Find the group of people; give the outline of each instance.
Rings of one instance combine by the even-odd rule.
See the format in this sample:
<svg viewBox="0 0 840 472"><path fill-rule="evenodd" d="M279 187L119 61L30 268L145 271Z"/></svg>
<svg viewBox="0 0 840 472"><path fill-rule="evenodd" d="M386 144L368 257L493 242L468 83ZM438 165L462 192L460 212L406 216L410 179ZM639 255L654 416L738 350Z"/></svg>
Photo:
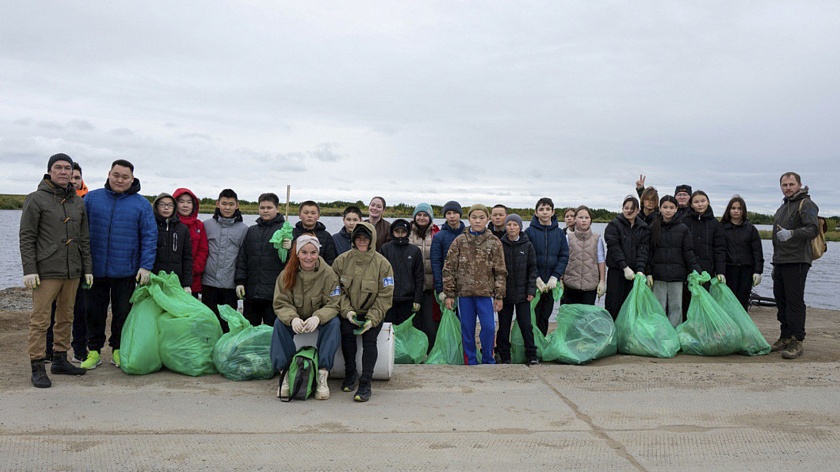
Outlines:
<svg viewBox="0 0 840 472"><path fill-rule="evenodd" d="M130 161L114 160L104 188L87 191L80 166L64 153L50 157L47 172L36 191L26 198L21 216L20 244L25 286L33 290L33 310L28 334L33 386L50 387L45 365L50 360L52 374L81 375L101 364L106 335L107 308L111 305L111 363L118 366L122 327L131 308L130 299L136 284L148 284L152 273L162 271L176 273L184 289L217 313L220 303L236 308L242 298L244 315L252 325L266 324L274 327L270 356L277 371L284 369L295 352L294 335L317 331L319 367L315 397L329 399L328 375L340 345L347 369L340 389L362 403L370 398L373 370L378 356L376 340L384 322L403 323L413 316L413 324L427 335L432 350L443 308L454 311L460 320L465 364L477 365L476 324L480 323L480 363L510 363L510 333L514 315L522 332L528 364L538 364L531 323L530 302L541 292L535 309L537 328L546 335L555 303L591 304L604 295L606 308L615 319L638 274L643 274L674 327L683 320L688 303L685 282L690 271L705 271L727 283L746 307L751 288L760 283L764 260L758 231L748 220L745 200L736 195L729 202L721 221L716 220L707 194L686 185L677 186L673 195L661 196L641 178L637 183L638 198L629 194L622 202L622 212L608 224L603 236L591 232L592 212L587 206L565 209L561 229L552 199L539 198L529 225L501 204L490 208L475 203L465 212L456 200L443 205L444 224L438 228L431 204L416 205L411 220L385 221L386 199L376 196L370 202L366 221L361 209L353 205L343 211L341 231L330 235L320 220L320 206L312 200L299 204L299 219L290 236L277 240L285 222L275 193L259 195L259 219L250 227L243 222L236 192L227 188L220 193L211 219L199 221L199 199L187 188L159 194L152 204L142 195ZM810 241L817 235L817 209L797 173L787 172L779 180L785 198L774 219L773 283L782 335L772 346L787 358L800 357L805 333L804 284L812 258ZM357 336L362 338L361 373L356 366ZM278 395L289 397L289 384L284 380ZM558 285L564 288L561 301L551 295ZM285 263L277 248L287 251ZM73 360L66 357L72 346Z"/></svg>

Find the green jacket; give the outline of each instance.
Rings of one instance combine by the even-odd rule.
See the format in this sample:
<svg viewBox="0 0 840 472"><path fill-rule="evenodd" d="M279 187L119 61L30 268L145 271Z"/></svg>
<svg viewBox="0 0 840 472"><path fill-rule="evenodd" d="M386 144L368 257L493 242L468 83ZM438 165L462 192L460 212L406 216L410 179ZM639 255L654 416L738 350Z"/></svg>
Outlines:
<svg viewBox="0 0 840 472"><path fill-rule="evenodd" d="M482 234L472 234L468 229L455 239L449 249L443 271L444 294L449 298L456 297L490 297L501 300L505 298L507 272L504 256L504 251L500 240L487 228Z"/></svg>
<svg viewBox="0 0 840 472"><path fill-rule="evenodd" d="M351 250L340 255L334 262L332 267L339 278L341 289L340 314L347 319L348 312L353 311L358 315L363 315L372 322L374 326L379 325L384 319L392 304L394 288L393 272L392 267L386 258L376 251L375 245L376 239L376 230L370 223L361 222L356 225L351 235ZM372 236L371 243L367 251L363 252L356 249L354 242L355 237L364 226Z"/></svg>
<svg viewBox="0 0 840 472"><path fill-rule="evenodd" d="M83 199L77 196L74 187L57 188L46 174L37 190L26 197L22 211L19 232L20 250L24 275L37 274L43 279L75 279L92 272L92 265L89 241L89 227Z"/></svg>
<svg viewBox="0 0 840 472"><path fill-rule="evenodd" d="M284 276L291 268L287 266L276 280L273 303L274 310L278 318L283 324L290 326L295 317L304 320L314 316L320 320L320 324L325 324L339 313L340 291L338 277L323 258L319 256L317 268L313 271L309 272L298 269L295 285L290 291L286 290L283 283Z"/></svg>
<svg viewBox="0 0 840 472"><path fill-rule="evenodd" d="M775 214L772 233L773 255L773 264L798 263L804 263L811 265L813 258L813 250L811 242L819 234L818 207L810 198L808 186L804 186L801 190L789 198L785 197L782 204ZM779 227L792 230L793 237L787 241L783 242L779 241L777 237Z"/></svg>

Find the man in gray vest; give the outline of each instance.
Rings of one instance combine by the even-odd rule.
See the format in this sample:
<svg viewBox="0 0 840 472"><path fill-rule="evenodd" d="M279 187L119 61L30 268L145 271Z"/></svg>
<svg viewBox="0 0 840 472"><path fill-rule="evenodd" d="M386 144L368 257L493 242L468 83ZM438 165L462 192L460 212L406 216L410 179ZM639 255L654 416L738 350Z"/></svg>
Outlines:
<svg viewBox="0 0 840 472"><path fill-rule="evenodd" d="M784 196L783 203L775 213L772 236L773 250L773 289L778 309L777 316L781 326L781 336L772 346L772 351L782 351L782 357L786 359L796 359L802 355L805 332L806 307L804 299L805 282L813 259L812 241L818 234L818 207L810 198L807 185L803 188L800 175L793 172L787 172L780 177L780 186Z"/></svg>
<svg viewBox="0 0 840 472"><path fill-rule="evenodd" d="M33 310L30 318L28 346L32 374L31 381L36 388L48 388L52 384L45 371L46 343L46 333L50 323L52 303L56 301L56 310L54 330L54 348L51 370L52 374L83 375L86 371L67 362L67 353L69 349L77 288L83 275L88 288L93 282L88 223L84 203L70 182L73 174L73 161L67 154L55 154L49 160L46 174L35 192L28 195L23 205L19 231L20 250L24 274L23 282L27 289L33 290Z"/></svg>

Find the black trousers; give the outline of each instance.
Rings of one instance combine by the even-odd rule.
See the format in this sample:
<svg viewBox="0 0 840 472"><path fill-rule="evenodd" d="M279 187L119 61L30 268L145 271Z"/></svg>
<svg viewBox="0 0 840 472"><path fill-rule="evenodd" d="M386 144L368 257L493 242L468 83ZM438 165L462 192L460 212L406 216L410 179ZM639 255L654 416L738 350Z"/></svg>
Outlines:
<svg viewBox="0 0 840 472"><path fill-rule="evenodd" d="M734 265L727 265L725 274L727 285L733 292L745 310L748 308L749 298L752 288L752 279L755 267L743 265L738 266Z"/></svg>
<svg viewBox="0 0 840 472"><path fill-rule="evenodd" d="M607 271L606 284L605 307L615 321L624 302L632 289L634 281L626 279L622 270L610 268Z"/></svg>
<svg viewBox="0 0 840 472"><path fill-rule="evenodd" d="M566 287L564 294L564 304L581 304L594 305L596 301L597 290L588 290L586 291L574 289Z"/></svg>
<svg viewBox="0 0 840 472"><path fill-rule="evenodd" d="M375 365L378 357L377 338L382 328L381 323L361 335L362 339L362 373L361 380L370 382L372 378ZM357 351L357 339L353 331L360 328L343 317L341 319L341 347L345 362L345 374L349 377L357 373L356 359ZM358 319L364 321L364 317L359 316Z"/></svg>
<svg viewBox="0 0 840 472"><path fill-rule="evenodd" d="M793 337L801 341L805 338L806 307L804 297L805 284L810 265L803 263L797 264L775 264L773 271L773 291L777 306L777 318L780 323L781 337L786 338Z"/></svg>
<svg viewBox="0 0 840 472"><path fill-rule="evenodd" d="M83 290L84 279L77 290L74 308L74 316L71 345L76 357L82 359L86 359L87 349L87 338L86 319L85 299L87 290ZM48 355L52 352L53 348L54 335L53 330L55 320L56 302L52 303L51 322L46 335L46 351Z"/></svg>
<svg viewBox="0 0 840 472"><path fill-rule="evenodd" d="M427 336L429 343L429 353L435 342L437 330L439 322L434 321L434 308L438 302L435 299L433 290L425 290L420 312L418 312L414 319L414 326L424 332Z"/></svg>
<svg viewBox="0 0 840 472"><path fill-rule="evenodd" d="M273 308L273 300L255 299L246 299L243 304L243 316L254 326L258 326L264 324L274 327L274 322L277 318Z"/></svg>
<svg viewBox="0 0 840 472"><path fill-rule="evenodd" d="M227 322L222 319L219 315L218 305L227 305L235 309L238 307L238 299L236 295L235 289L227 289L208 286L202 286L201 301L213 311L219 320L224 333L229 332L229 328Z"/></svg>
<svg viewBox="0 0 840 472"><path fill-rule="evenodd" d="M510 362L511 358L511 346L510 339L514 309L516 313L516 319L524 340L526 358L529 360L536 359L537 351L535 344L530 311L530 302L525 301L520 303L504 303L501 311L498 312L499 325L496 337L496 350L502 362Z"/></svg>
<svg viewBox="0 0 840 472"><path fill-rule="evenodd" d="M553 292L551 291L547 291L541 294L541 297L535 308L536 321L538 329L545 335L547 335L549 322L549 319L552 313L554 305ZM517 309L517 315L519 312Z"/></svg>
<svg viewBox="0 0 840 472"><path fill-rule="evenodd" d="M120 348L121 332L131 308L130 299L136 284L135 277L115 278L100 277L94 279L94 284L85 298L86 310L87 338L87 346L90 351L100 351L104 346L106 338L105 333L107 321L108 307L110 303L112 313L111 326L111 334L108 339L110 347L115 350Z"/></svg>
<svg viewBox="0 0 840 472"><path fill-rule="evenodd" d="M396 325L404 322L411 316L413 307L413 301L393 301L390 309L386 313L385 322L389 322ZM413 324L416 328L416 315Z"/></svg>

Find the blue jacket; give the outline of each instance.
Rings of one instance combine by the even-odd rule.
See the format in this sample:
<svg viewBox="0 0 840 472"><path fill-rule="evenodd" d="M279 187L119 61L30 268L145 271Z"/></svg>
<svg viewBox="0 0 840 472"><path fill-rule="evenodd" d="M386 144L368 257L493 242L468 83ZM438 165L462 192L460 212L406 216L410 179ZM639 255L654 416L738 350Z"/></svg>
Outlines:
<svg viewBox="0 0 840 472"><path fill-rule="evenodd" d="M158 238L157 226L151 204L147 199L139 194L140 186L140 179L135 179L131 187L122 194L115 193L106 181L105 188L90 191L84 199L90 227L90 244L94 277L122 278L135 276L141 267L150 271L154 268Z"/></svg>
<svg viewBox="0 0 840 472"><path fill-rule="evenodd" d="M350 236L345 227L342 227L340 231L332 235L336 251L336 255L340 255L350 250L351 249Z"/></svg>
<svg viewBox="0 0 840 472"><path fill-rule="evenodd" d="M442 226L440 231L435 234L432 240L430 259L433 275L434 289L436 293L443 293L443 276L442 272L448 251L453 241L461 234L465 231L466 225L461 221L459 229L453 229L447 222Z"/></svg>
<svg viewBox="0 0 840 472"><path fill-rule="evenodd" d="M552 215L551 222L548 226L540 224L538 217L534 216L529 226L525 232L534 247L536 253L537 275L545 283L552 275L558 279L564 274L568 263L569 253L568 243L564 231L559 227L557 217Z"/></svg>

